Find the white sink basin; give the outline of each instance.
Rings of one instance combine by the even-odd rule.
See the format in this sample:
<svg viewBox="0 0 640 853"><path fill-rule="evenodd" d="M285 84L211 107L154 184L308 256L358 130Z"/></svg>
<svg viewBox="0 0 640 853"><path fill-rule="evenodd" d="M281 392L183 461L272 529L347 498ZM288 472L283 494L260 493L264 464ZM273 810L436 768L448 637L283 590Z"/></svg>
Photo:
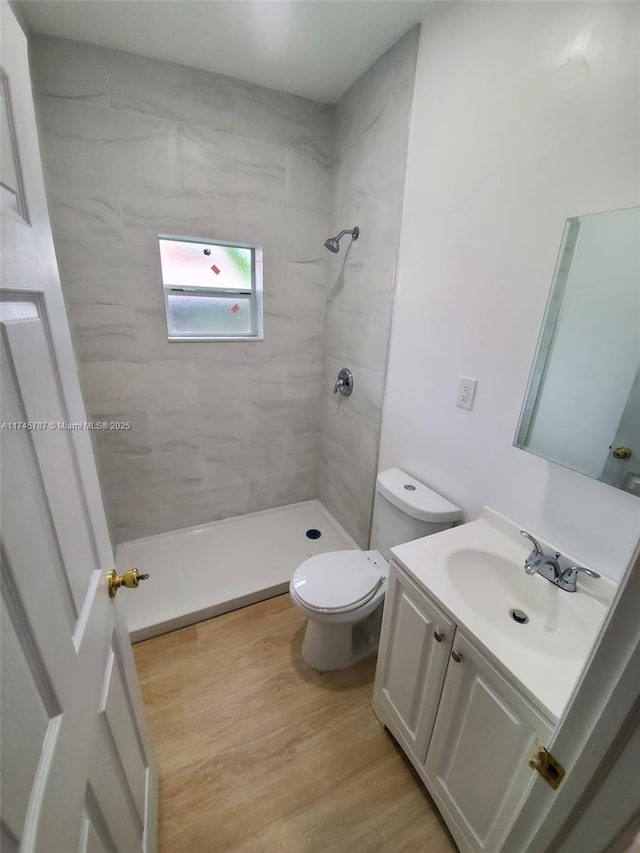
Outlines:
<svg viewBox="0 0 640 853"><path fill-rule="evenodd" d="M487 551L472 549L453 550L448 556L445 566L454 587L463 599L496 629L502 632L509 641L521 645L538 654L566 658L582 659L594 636L594 627L600 624L606 612L604 604L598 600L581 592L569 593L560 589L542 577L526 575L522 566ZM510 615L513 608L522 611L528 618L528 622L520 624Z"/></svg>
<svg viewBox="0 0 640 853"><path fill-rule="evenodd" d="M393 548L393 556L421 588L449 615L459 631L465 633L510 673L521 688L554 721L561 715L603 621L615 591L615 584L607 578L595 579L580 574L576 593L566 592L541 576L525 574L523 565L531 547L520 535L520 527L486 507L478 520ZM522 611L529 619L521 625L509 615L513 608ZM549 543L541 542L548 554L554 550ZM573 555L563 555L581 565Z"/></svg>

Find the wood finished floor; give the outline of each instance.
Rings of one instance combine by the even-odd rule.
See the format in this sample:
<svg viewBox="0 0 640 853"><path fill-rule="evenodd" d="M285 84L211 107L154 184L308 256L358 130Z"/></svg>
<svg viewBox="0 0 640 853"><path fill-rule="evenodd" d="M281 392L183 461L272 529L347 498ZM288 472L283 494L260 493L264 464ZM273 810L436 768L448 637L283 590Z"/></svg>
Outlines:
<svg viewBox="0 0 640 853"><path fill-rule="evenodd" d="M415 851L446 853L456 850L433 804L394 742L378 723L370 707L375 662L367 661L344 672L319 674L305 665L300 654L305 621L286 596L280 597L135 645L134 652L160 768L160 853L215 853L219 851L309 853L332 851L355 853Z"/></svg>

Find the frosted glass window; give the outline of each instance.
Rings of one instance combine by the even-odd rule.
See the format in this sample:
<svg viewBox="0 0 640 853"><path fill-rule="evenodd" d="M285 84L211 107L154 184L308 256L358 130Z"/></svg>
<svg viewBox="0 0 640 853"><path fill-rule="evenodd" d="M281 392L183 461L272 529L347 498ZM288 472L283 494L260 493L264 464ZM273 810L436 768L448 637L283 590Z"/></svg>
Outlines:
<svg viewBox="0 0 640 853"><path fill-rule="evenodd" d="M209 335L224 336L240 336L247 337L251 335L251 314L250 299L244 296L233 299L215 296L211 297L176 294L169 294L168 298L169 336L205 336Z"/></svg>
<svg viewBox="0 0 640 853"><path fill-rule="evenodd" d="M262 253L260 247L159 235L159 244L168 334L169 340L231 340L262 339Z"/></svg>

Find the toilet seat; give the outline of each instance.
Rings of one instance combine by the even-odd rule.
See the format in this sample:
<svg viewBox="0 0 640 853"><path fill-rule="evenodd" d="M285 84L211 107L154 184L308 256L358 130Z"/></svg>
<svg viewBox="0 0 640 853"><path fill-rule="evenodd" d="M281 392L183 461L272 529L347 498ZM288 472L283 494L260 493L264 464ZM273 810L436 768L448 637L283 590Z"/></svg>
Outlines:
<svg viewBox="0 0 640 853"><path fill-rule="evenodd" d="M304 561L296 570L292 579L293 590L302 603L311 610L326 613L336 613L354 610L370 601L384 582L385 576L374 562L361 551L355 550L321 553Z"/></svg>

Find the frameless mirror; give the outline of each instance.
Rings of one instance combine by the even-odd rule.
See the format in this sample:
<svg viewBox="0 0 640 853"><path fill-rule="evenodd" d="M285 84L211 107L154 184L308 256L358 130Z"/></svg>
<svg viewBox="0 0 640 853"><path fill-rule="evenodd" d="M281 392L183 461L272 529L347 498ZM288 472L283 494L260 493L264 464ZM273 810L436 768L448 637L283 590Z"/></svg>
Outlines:
<svg viewBox="0 0 640 853"><path fill-rule="evenodd" d="M514 443L518 447L591 477L640 496L640 207L570 218L566 223L553 281Z"/></svg>

